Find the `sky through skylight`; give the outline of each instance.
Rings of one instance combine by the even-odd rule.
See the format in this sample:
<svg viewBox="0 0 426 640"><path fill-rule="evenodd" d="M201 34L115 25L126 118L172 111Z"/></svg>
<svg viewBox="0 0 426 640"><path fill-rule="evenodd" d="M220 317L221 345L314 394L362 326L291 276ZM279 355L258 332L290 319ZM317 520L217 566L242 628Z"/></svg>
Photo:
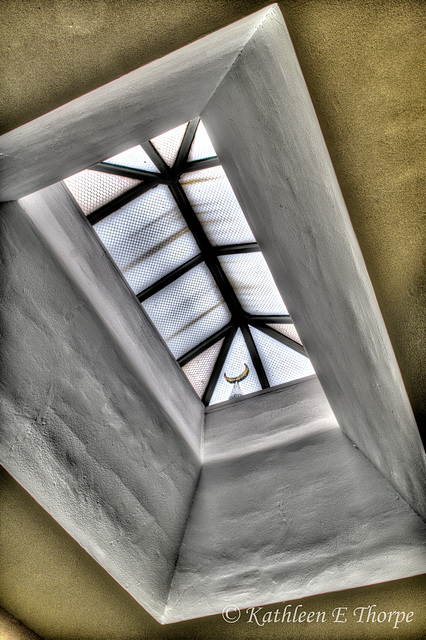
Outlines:
<svg viewBox="0 0 426 640"><path fill-rule="evenodd" d="M206 405L228 400L234 386L224 378L238 378L248 365L250 374L238 384L242 395L313 374L313 369L263 256L212 145L203 123L198 119L179 126L147 142L143 142L65 180L66 185L150 317L196 391Z"/></svg>

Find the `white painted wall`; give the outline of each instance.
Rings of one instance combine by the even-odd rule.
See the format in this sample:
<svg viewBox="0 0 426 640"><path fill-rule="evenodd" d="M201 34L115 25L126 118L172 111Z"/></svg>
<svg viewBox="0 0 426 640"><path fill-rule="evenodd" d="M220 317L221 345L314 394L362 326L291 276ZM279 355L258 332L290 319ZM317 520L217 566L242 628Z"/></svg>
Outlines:
<svg viewBox="0 0 426 640"><path fill-rule="evenodd" d="M388 335L354 234L309 95L279 7L275 4L127 75L1 137L0 156L2 176L1 199L19 198L192 118L202 115L218 154L302 338L308 354L342 428L422 517L426 517L426 470L423 448Z"/></svg>
<svg viewBox="0 0 426 640"><path fill-rule="evenodd" d="M340 431L316 381L232 402L228 413L220 406L209 412L206 428L205 463L192 506L200 465L203 406L120 275L63 188L59 184L3 206L0 218L3 298L0 304L1 334L3 338L1 463L156 619L162 619L168 597L167 621L219 612L223 603L243 606L412 575L423 570L418 546L425 526L376 469ZM193 117L202 115L223 165L248 218L342 428L418 512L424 513L424 462L420 440L392 350L282 16L275 6L186 47L2 137L3 198L20 197Z"/></svg>
<svg viewBox="0 0 426 640"><path fill-rule="evenodd" d="M300 67L279 9L275 8L254 33L203 111L202 118L228 177L290 313L324 391L342 429L420 515L426 519L426 468L423 447L394 353L332 165Z"/></svg>
<svg viewBox="0 0 426 640"><path fill-rule="evenodd" d="M0 201L17 199L50 185L104 159L108 158L141 142L156 136L198 116L209 99L262 20L270 14L271 8L267 7L247 17L126 75L2 136L0 140L0 169L2 176L0 187Z"/></svg>
<svg viewBox="0 0 426 640"><path fill-rule="evenodd" d="M166 622L218 613L226 606L234 605L240 609L419 574L426 569L426 559L423 546L426 526L370 462L340 430L316 377L243 398L210 408L206 416L205 459L172 584L166 615Z"/></svg>
<svg viewBox="0 0 426 640"><path fill-rule="evenodd" d="M200 468L200 447L204 407L99 242L89 224L75 208L64 187L57 185L17 203L3 204L0 219L1 231L3 295L0 311L3 342L0 459L2 464L30 493L108 572L154 615L162 614Z"/></svg>

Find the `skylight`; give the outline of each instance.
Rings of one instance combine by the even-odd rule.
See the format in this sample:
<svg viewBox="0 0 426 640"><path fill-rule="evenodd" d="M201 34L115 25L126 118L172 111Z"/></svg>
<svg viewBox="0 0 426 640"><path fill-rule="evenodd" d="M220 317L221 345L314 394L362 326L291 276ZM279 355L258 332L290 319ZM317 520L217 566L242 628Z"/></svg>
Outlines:
<svg viewBox="0 0 426 640"><path fill-rule="evenodd" d="M243 395L313 374L313 369L263 256L200 119L196 119L110 158L66 179L65 183L182 368L197 393L206 405L227 400L230 396Z"/></svg>

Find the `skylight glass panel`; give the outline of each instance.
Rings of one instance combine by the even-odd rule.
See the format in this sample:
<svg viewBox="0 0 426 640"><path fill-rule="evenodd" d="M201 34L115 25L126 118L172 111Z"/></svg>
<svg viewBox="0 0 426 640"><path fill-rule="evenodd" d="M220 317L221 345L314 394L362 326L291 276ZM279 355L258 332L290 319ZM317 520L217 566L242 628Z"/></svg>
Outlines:
<svg viewBox="0 0 426 640"><path fill-rule="evenodd" d="M205 128L204 124L200 121L197 128L188 156L188 160L189 162L217 156L215 151Z"/></svg>
<svg viewBox="0 0 426 640"><path fill-rule="evenodd" d="M151 142L166 163L171 167L175 161L187 127L187 122L163 134L152 139Z"/></svg>
<svg viewBox="0 0 426 640"><path fill-rule="evenodd" d="M222 167L218 166L208 169L186 173L182 175L180 181L184 191L201 224L206 235L213 245L220 245L250 242L256 242L235 195Z"/></svg>
<svg viewBox="0 0 426 640"><path fill-rule="evenodd" d="M144 308L149 315L175 357L178 358L220 329L231 320L231 315L209 270L203 262L189 271L142 303Z"/></svg>
<svg viewBox="0 0 426 640"><path fill-rule="evenodd" d="M254 315L289 315L264 258L260 251L246 254L235 254L218 257L220 263L244 310Z"/></svg>
<svg viewBox="0 0 426 640"><path fill-rule="evenodd" d="M199 397L203 397L224 341L223 337L200 353L200 345L233 320L237 325L241 322L240 312L261 316L289 316L261 251L234 253L217 257L226 277L240 303L231 315L228 305L234 307L229 288L223 283L223 296L209 268L208 251L199 250L205 243L200 228L196 239L189 227L198 220L206 237L214 247L256 242L222 166L179 174L158 168L142 147L138 145L107 159L104 163L112 166L146 171L172 181L174 185L158 184L93 225L95 230L136 295L145 291L142 305L173 354L177 359L194 349L199 354L184 366L183 370ZM260 390L261 385L243 334L240 328L235 335L212 396L212 404ZM88 169L64 181L80 206L86 214L93 212L138 185L144 185L144 181ZM313 374L314 370L306 357L255 328L249 328L271 386ZM174 167L188 127L186 123L151 140L152 145L168 166ZM203 124L200 120L187 156L189 162L216 157L215 151ZM158 291L162 279L190 261L197 256L202 262L181 275ZM267 325L296 343L302 344L293 324L274 322ZM192 210L186 204L181 210L172 194L179 183L182 187ZM156 293L150 296L152 284Z"/></svg>
<svg viewBox="0 0 426 640"><path fill-rule="evenodd" d="M200 398L202 398L205 391L224 340L223 338L204 351L181 368Z"/></svg>
<svg viewBox="0 0 426 640"><path fill-rule="evenodd" d="M228 400L233 390L233 385L225 380L224 374L232 378L240 375L244 371L246 363L249 368L249 374L245 379L238 383L241 391L243 395L262 389L255 369L241 330L239 328L235 336L222 369L209 405Z"/></svg>
<svg viewBox="0 0 426 640"><path fill-rule="evenodd" d="M199 248L172 196L167 186L159 185L126 205L96 224L94 228L100 238L135 293L140 292L185 262L199 253Z"/></svg>
<svg viewBox="0 0 426 640"><path fill-rule="evenodd" d="M138 169L158 173L158 169L140 145L138 145L103 161L106 163L123 167Z"/></svg>
<svg viewBox="0 0 426 640"><path fill-rule="evenodd" d="M303 344L294 325L295 324L268 324L267 326L271 327L278 332L294 341L303 346Z"/></svg>
<svg viewBox="0 0 426 640"><path fill-rule="evenodd" d="M308 358L270 337L259 330L250 326L250 330L270 384L272 386L277 385L304 377L315 374L312 364Z"/></svg>
<svg viewBox="0 0 426 640"><path fill-rule="evenodd" d="M138 180L91 170L85 170L63 180L79 205L83 212L87 215L98 209L142 182Z"/></svg>

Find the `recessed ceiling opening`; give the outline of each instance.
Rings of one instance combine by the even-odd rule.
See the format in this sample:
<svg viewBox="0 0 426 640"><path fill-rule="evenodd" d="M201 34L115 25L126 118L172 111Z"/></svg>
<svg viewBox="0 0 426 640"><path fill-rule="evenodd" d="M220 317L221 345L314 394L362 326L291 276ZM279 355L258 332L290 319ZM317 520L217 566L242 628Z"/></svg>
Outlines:
<svg viewBox="0 0 426 640"><path fill-rule="evenodd" d="M64 180L66 185L158 330L204 404L208 405L308 376L315 373L263 256L213 147L203 122L197 118L93 166Z"/></svg>

